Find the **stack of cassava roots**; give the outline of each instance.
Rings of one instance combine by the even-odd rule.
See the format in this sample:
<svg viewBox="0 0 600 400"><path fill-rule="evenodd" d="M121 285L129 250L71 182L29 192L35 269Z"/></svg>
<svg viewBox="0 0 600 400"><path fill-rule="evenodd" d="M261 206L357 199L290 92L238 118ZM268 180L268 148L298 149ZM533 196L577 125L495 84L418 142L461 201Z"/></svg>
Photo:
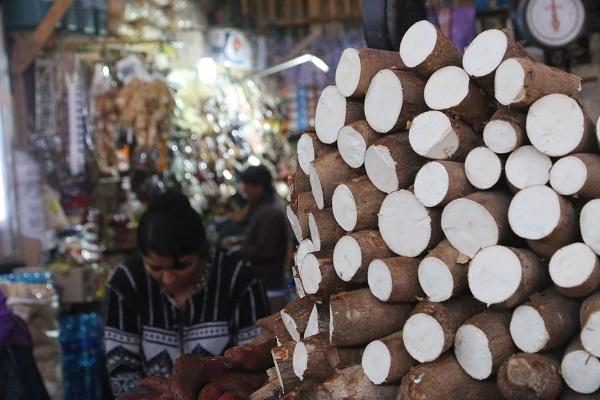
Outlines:
<svg viewBox="0 0 600 400"><path fill-rule="evenodd" d="M600 398L600 218L600 158L595 125L576 99L581 89L581 78L534 61L511 36L497 29L483 32L462 52L432 24L423 20L412 26L404 36L398 53L368 49L348 49L343 52L336 73L336 85L323 89L316 111L315 133L303 133L298 144L298 163L288 215L299 244L294 260L299 298L283 309L272 324L280 346L272 350L280 387L289 399L519 399Z"/></svg>

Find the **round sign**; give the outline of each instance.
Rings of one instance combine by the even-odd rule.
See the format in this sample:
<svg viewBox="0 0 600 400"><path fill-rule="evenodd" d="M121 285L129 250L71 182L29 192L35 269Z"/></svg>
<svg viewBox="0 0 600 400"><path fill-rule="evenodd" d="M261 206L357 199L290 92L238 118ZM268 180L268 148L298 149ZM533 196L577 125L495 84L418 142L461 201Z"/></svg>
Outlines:
<svg viewBox="0 0 600 400"><path fill-rule="evenodd" d="M520 3L519 16L528 37L534 44L547 48L558 48L563 47L575 41L584 32L586 15L585 8L581 0L527 0Z"/></svg>

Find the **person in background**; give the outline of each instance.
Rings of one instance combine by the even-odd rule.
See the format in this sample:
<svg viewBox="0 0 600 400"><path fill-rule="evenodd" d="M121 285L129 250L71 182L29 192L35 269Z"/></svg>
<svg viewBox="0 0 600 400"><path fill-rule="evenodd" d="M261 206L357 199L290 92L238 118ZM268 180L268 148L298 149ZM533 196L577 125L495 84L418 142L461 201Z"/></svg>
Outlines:
<svg viewBox="0 0 600 400"><path fill-rule="evenodd" d="M227 199L225 206L226 214L225 220L218 225L217 228L218 237L217 246L221 249L237 250L244 241L246 232L248 227L248 222L249 206L247 200L243 198L240 194L235 194Z"/></svg>
<svg viewBox="0 0 600 400"><path fill-rule="evenodd" d="M5 400L49 400L49 397L34 359L28 329L24 321L14 315L7 305L5 296L0 290L0 399Z"/></svg>
<svg viewBox="0 0 600 400"><path fill-rule="evenodd" d="M270 314L269 305L261 283L247 262L234 252L214 252L207 248L203 219L193 209L185 196L173 193L166 193L158 197L149 207L140 220L138 231L138 254L117 268L109 282L105 308L105 347L108 375L114 396L120 396L134 389L140 379L150 376L169 377L176 358L184 353L200 356L219 356L229 347L246 344L260 332L256 320Z"/></svg>
<svg viewBox="0 0 600 400"><path fill-rule="evenodd" d="M239 175L240 189L250 203L250 223L245 241L241 252L251 263L265 284L267 292L273 311L277 311L285 305L287 293L284 281L284 271L289 238L288 225L283 206L274 189L270 171L263 165L249 167Z"/></svg>

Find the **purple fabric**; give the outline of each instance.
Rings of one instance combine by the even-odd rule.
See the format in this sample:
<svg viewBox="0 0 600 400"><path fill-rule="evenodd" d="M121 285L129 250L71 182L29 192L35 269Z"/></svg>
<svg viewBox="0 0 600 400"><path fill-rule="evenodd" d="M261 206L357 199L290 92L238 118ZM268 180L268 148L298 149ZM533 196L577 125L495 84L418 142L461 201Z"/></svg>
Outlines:
<svg viewBox="0 0 600 400"><path fill-rule="evenodd" d="M30 344L28 330L24 322L13 314L6 304L6 297L0 290L0 347L6 344L13 345L27 346Z"/></svg>
<svg viewBox="0 0 600 400"><path fill-rule="evenodd" d="M450 38L461 51L476 37L476 9L474 5L452 5L452 2L448 2L444 5L428 9L428 19L433 23L439 26L443 33Z"/></svg>

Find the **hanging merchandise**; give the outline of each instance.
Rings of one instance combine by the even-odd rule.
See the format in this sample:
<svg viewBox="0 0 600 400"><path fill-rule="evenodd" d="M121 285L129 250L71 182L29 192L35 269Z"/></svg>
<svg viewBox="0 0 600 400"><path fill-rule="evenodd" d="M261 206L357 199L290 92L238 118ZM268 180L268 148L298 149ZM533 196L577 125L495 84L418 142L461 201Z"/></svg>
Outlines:
<svg viewBox="0 0 600 400"><path fill-rule="evenodd" d="M446 36L452 40L459 49L464 49L476 37L476 8L472 0L428 0L428 19L439 27Z"/></svg>

